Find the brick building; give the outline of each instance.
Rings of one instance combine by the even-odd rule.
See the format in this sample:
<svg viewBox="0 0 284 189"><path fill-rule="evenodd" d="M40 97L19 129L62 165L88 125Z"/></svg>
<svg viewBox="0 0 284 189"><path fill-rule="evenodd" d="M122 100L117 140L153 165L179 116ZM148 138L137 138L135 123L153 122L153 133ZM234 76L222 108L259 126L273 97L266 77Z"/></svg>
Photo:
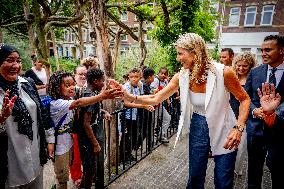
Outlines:
<svg viewBox="0 0 284 189"><path fill-rule="evenodd" d="M64 37L63 41L59 41L58 44L58 50L59 56L64 57L70 57L75 58L75 59L80 57L79 46L79 42L73 30L71 29L65 29L64 32ZM82 34L84 42L84 57L86 57L90 55L91 54L96 55L96 48L94 38L91 38L90 35L91 30L91 26L88 24L86 28L82 29L83 34ZM120 16L120 21L122 22L131 28L138 28L139 25L136 18L135 14L134 14L130 12L123 12ZM126 34L122 34L121 37L121 41L120 52L122 53L129 49L130 47L134 47L138 46L138 45L137 41L133 40L130 36ZM115 23L113 22L109 22L109 25L112 31L115 32L117 31L117 27ZM145 23L144 26L143 30L147 31L151 30L154 27L150 24ZM148 43L152 42L152 40L145 32L144 36L144 40L147 44ZM112 36L110 36L110 48L114 48L114 41ZM134 32L137 34L138 36L138 32Z"/></svg>
<svg viewBox="0 0 284 189"><path fill-rule="evenodd" d="M244 51L250 51L254 53L259 63L261 63L260 46L265 36L273 34L279 34L284 35L284 0L273 0L275 1L267 0L226 0L223 4L219 4L219 9L223 17L223 24L220 28L219 32L220 42L220 48L230 47L237 53Z"/></svg>

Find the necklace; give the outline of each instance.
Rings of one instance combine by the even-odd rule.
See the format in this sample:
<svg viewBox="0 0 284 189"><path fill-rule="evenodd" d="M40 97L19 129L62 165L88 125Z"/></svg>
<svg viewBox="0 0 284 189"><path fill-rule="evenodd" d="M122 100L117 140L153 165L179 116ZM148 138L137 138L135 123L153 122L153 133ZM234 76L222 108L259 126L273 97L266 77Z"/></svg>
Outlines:
<svg viewBox="0 0 284 189"><path fill-rule="evenodd" d="M209 68L209 64L206 64L205 70L204 71L200 78L199 78L197 73L194 74L194 70L193 72L190 72L189 77L190 75L190 80L191 80L197 84L200 84L206 82L208 75Z"/></svg>

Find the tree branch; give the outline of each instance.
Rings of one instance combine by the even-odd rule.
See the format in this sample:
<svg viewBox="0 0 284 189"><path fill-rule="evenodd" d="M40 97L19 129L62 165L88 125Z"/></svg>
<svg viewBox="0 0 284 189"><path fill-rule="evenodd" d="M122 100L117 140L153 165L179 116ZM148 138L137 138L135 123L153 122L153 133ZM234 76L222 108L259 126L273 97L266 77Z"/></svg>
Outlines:
<svg viewBox="0 0 284 189"><path fill-rule="evenodd" d="M44 29L47 32L51 26L63 27L68 26L74 24L79 21L80 21L84 18L84 14L82 13L76 17L70 19L65 21L51 21L47 23Z"/></svg>
<svg viewBox="0 0 284 189"><path fill-rule="evenodd" d="M9 28L5 28L12 33L14 33L16 35L21 36L26 38L30 38L28 36L21 33L19 33Z"/></svg>
<svg viewBox="0 0 284 189"><path fill-rule="evenodd" d="M114 3L108 4L107 3L106 8L118 7L116 8L121 7L119 8L125 7L123 8L128 7L135 7L140 6L148 3L146 1L142 1L140 2L136 2L128 4L118 3Z"/></svg>
<svg viewBox="0 0 284 189"><path fill-rule="evenodd" d="M40 4L43 9L44 13L45 11L44 15L48 16L52 15L51 12L50 8L46 2L45 0L38 0L37 2Z"/></svg>
<svg viewBox="0 0 284 189"><path fill-rule="evenodd" d="M118 25L122 28L136 41L140 40L138 38L130 28L125 24L119 20L107 10L106 9L107 14L109 17L110 18Z"/></svg>
<svg viewBox="0 0 284 189"><path fill-rule="evenodd" d="M161 1L161 5L164 15L164 27L167 32L168 30L170 21L169 14L166 4L164 0Z"/></svg>
<svg viewBox="0 0 284 189"><path fill-rule="evenodd" d="M56 1L54 9L51 11L51 15L52 15L56 14L59 9L61 4L62 4L62 0L58 0L60 1Z"/></svg>
<svg viewBox="0 0 284 189"><path fill-rule="evenodd" d="M80 37L78 33L78 31L76 31L76 29L72 26L70 25L71 30L72 29L78 40L79 42Z"/></svg>
<svg viewBox="0 0 284 189"><path fill-rule="evenodd" d="M2 22L0 22L0 25L5 25L10 23L14 20L19 19L23 19L24 20L25 19L25 15L24 14L22 15L17 15L10 18Z"/></svg>
<svg viewBox="0 0 284 189"><path fill-rule="evenodd" d="M3 25L0 27L7 28L11 26L23 24L27 24L26 23L25 21L20 21L22 22L16 22L4 25Z"/></svg>

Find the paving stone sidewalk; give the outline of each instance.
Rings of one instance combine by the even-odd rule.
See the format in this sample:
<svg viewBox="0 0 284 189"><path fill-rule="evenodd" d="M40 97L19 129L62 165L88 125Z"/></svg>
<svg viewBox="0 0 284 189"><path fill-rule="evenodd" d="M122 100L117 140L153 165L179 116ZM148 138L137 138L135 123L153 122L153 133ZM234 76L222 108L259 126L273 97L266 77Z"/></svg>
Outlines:
<svg viewBox="0 0 284 189"><path fill-rule="evenodd" d="M173 150L174 139L175 141L175 134L171 139L169 145L162 145L159 147L148 156L111 184L107 189L185 189L188 177L188 135L184 137L180 142L179 140L177 147ZM243 167L243 176L235 176L234 189L246 189L247 172L246 174L247 166L247 159L246 157ZM205 188L208 189L214 189L214 179L213 177L214 163L213 159L209 159L206 179ZM264 168L263 185L263 189L271 189L271 183L270 174L267 168Z"/></svg>
<svg viewBox="0 0 284 189"><path fill-rule="evenodd" d="M112 183L107 189L185 189L188 177L188 135L184 137L178 143L177 147L173 150L174 139L175 141L175 134L170 140L170 145L162 145L155 150L149 155L119 178ZM50 189L55 182L56 181L53 169L53 165L50 161L44 168L44 189ZM234 189L245 189L246 187L247 173L246 175L247 166L247 162L246 158L243 167L243 171L244 175L235 177ZM214 189L214 183L213 174L214 164L213 159L209 159L206 180L205 189ZM265 166L264 170L263 183L263 189L271 189L271 183L270 174L267 168ZM75 188L71 180L68 184L68 189L75 189Z"/></svg>

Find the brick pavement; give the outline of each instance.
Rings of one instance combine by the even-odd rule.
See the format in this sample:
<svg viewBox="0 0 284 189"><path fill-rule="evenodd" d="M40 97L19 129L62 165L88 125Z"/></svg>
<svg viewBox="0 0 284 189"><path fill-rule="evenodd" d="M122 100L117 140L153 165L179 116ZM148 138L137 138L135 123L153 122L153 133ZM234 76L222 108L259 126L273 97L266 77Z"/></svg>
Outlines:
<svg viewBox="0 0 284 189"><path fill-rule="evenodd" d="M188 174L188 136L186 136L178 143L177 147L173 151L173 146L175 135L171 138L169 146L162 145L156 149L153 153L148 156L111 184L107 189L184 189L186 186ZM213 173L214 163L213 159L209 159L206 179L205 188L208 189L214 189L214 184ZM243 171L244 175L235 177L234 189L245 189L246 187L247 173L246 175L247 163L246 159L243 167ZM271 181L269 171L264 167L263 189L271 189Z"/></svg>

